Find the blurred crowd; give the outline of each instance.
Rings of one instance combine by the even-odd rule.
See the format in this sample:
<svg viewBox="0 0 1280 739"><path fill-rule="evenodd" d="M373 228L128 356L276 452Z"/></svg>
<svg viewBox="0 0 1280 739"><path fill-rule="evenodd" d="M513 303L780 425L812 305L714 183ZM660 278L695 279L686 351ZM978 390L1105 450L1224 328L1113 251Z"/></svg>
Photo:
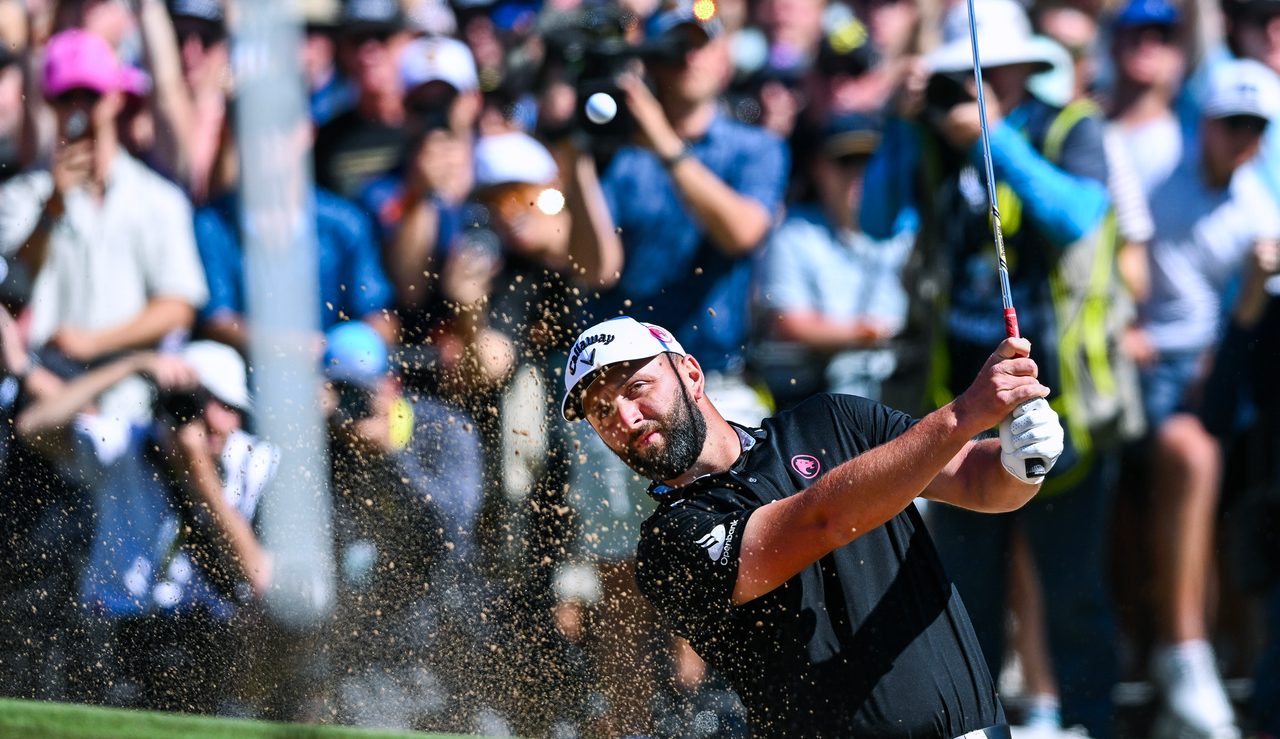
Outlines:
<svg viewBox="0 0 1280 739"><path fill-rule="evenodd" d="M642 481L582 425L559 418L564 368L589 348L572 344L582 327L623 313L667 328L703 365L709 397L727 418L749 426L818 392L855 393L919 415L968 385L1005 331L966 3L940 0L299 0L298 57L310 104L317 288L316 397L327 421L326 470L315 471L331 501L336 600L323 625L300 629L276 621L265 597L277 583L259 524L283 451L255 434L251 236L241 200L236 79L236 2L201 0L0 0L0 692L7 696L258 718L487 734L556 737L747 737L746 714L734 694L649 608L634 586L636 532L654 506ZM1017 318L1068 432L1067 450L1032 503L1012 514L984 515L932 504L925 517L972 620L1009 715L1031 737L1280 738L1280 397L1267 379L1280 356L1280 0L973 0L997 200Z"/></svg>

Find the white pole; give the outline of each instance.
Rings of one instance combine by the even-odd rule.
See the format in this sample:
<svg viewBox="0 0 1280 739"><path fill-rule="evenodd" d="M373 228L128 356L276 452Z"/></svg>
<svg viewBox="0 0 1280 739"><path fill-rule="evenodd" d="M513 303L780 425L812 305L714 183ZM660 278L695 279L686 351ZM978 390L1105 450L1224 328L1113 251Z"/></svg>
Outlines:
<svg viewBox="0 0 1280 739"><path fill-rule="evenodd" d="M295 4L287 0L244 0L236 5L233 56L238 94L236 121L241 160L242 232L245 249L247 306L251 335L250 346L257 432L281 450L280 467L262 504L261 521L264 543L274 558L273 584L266 596L267 611L283 626L299 629L315 626L332 611L335 590L326 437L317 398L319 317L317 254L310 160L311 131L300 64L301 26Z"/></svg>

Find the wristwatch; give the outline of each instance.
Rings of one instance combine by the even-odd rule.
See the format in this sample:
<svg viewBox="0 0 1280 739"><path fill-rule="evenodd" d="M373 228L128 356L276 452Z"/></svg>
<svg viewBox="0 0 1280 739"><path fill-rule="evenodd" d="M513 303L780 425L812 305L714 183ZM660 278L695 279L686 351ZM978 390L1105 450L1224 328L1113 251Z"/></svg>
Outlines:
<svg viewBox="0 0 1280 739"><path fill-rule="evenodd" d="M691 156L692 152L687 143L682 142L680 150L671 157L664 157L660 159L663 167L669 171L675 167L678 163Z"/></svg>

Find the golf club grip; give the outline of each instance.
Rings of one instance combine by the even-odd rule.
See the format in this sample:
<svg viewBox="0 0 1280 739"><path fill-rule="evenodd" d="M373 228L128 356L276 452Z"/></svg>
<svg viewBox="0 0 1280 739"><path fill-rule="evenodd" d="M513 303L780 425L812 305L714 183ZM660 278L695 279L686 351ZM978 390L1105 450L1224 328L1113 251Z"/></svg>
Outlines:
<svg viewBox="0 0 1280 739"><path fill-rule="evenodd" d="M1004 308L1004 315L1007 337L1012 338L1020 338L1020 333L1015 309L1012 307Z"/></svg>
<svg viewBox="0 0 1280 739"><path fill-rule="evenodd" d="M1024 459L1025 473L1028 478L1042 478L1048 473L1043 459L1037 458ZM1012 306L1004 310L1007 337L1020 339L1020 334L1015 310Z"/></svg>

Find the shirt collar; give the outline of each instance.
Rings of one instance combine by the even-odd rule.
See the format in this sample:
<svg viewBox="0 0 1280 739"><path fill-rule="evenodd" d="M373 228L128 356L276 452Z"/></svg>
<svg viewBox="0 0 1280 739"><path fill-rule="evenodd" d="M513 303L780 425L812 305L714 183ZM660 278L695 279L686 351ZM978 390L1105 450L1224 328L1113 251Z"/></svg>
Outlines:
<svg viewBox="0 0 1280 739"><path fill-rule="evenodd" d="M671 486L661 482L653 482L648 489L648 494L661 503L674 503L689 496L695 491L700 482L725 473L713 473L699 477L682 486ZM736 433L741 445L742 452L731 466L729 471L739 471L745 463L747 455L766 434L762 429L750 429L730 421L729 423Z"/></svg>

